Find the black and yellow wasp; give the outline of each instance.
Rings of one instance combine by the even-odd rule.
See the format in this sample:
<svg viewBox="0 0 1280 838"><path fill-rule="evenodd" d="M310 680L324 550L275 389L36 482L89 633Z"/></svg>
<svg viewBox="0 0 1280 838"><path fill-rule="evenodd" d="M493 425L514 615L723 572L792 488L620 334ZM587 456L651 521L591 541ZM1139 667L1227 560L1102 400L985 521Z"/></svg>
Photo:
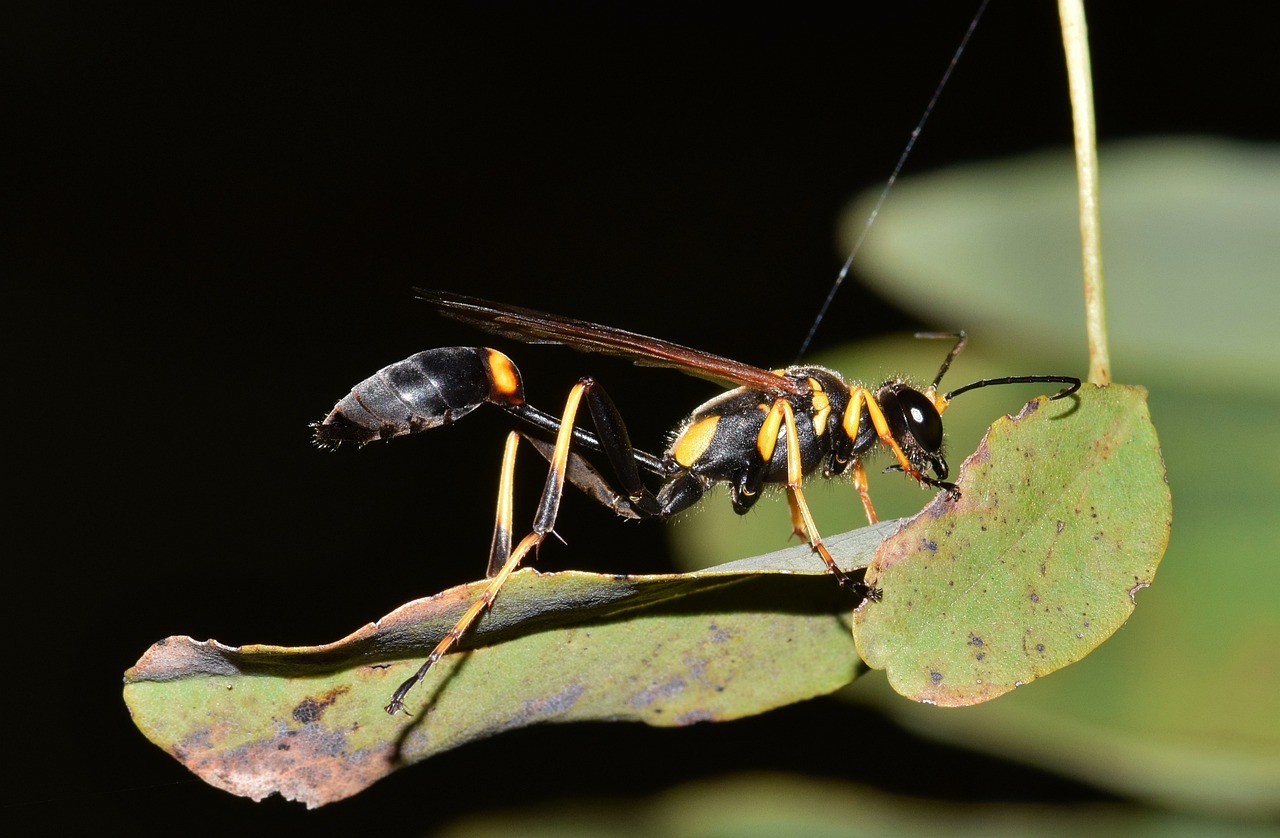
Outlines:
<svg viewBox="0 0 1280 838"><path fill-rule="evenodd" d="M838 567L821 540L802 490L802 479L819 470L825 478L849 473L872 524L876 521L862 460L881 444L894 454L896 467L920 483L959 497L942 454L942 414L955 395L995 384L1054 382L1068 385L1052 398L1067 396L1081 386L1078 377L1033 374L981 380L941 395L937 386L965 342L964 332L921 335L955 340L932 383L923 392L897 377L871 389L820 365L798 365L771 371L626 330L451 293L415 288L418 297L448 317L470 323L490 333L528 343L558 343L582 351L625 356L642 365L667 367L733 387L696 408L681 424L661 457L634 448L619 411L600 384L586 376L573 385L560 418L528 405L520 372L504 353L485 347L449 347L428 350L386 367L353 388L314 429L316 444L332 448L344 442L364 443L417 433L456 421L486 402L497 405L531 427L509 433L503 459L497 518L488 567L489 586L434 649L417 673L398 688L386 708L391 715L403 708L405 696L497 597L508 577L554 528L565 480L624 517L666 519L696 504L715 484L727 484L734 511L745 514L769 484L785 486L794 532L805 538L840 583L864 598L880 594ZM511 489L516 449L520 438L528 440L551 465L531 532L512 549ZM602 455L612 473L612 482L591 464L587 455ZM595 432L579 427L577 415L584 400ZM662 480L656 493L643 483L642 471Z"/></svg>

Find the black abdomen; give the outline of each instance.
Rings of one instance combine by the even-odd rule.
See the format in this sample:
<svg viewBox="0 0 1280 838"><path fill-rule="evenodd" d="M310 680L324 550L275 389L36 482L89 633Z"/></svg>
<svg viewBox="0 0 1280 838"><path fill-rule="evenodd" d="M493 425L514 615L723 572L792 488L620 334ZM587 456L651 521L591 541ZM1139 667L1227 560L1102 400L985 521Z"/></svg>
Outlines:
<svg viewBox="0 0 1280 838"><path fill-rule="evenodd" d="M447 347L423 351L384 368L355 386L348 395L341 399L324 419L313 425L315 443L322 447L335 447L344 442L364 443L416 433L450 423L464 416L486 401L502 404L518 404L524 401L522 384L518 370L505 355L492 349L477 347Z"/></svg>

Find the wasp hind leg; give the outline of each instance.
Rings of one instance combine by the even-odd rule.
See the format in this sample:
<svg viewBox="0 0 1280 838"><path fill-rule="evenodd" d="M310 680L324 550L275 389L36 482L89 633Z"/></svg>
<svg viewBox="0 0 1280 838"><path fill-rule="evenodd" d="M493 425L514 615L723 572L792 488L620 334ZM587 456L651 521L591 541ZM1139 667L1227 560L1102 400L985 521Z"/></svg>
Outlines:
<svg viewBox="0 0 1280 838"><path fill-rule="evenodd" d="M385 709L391 716L404 709L404 700L409 691L424 679L429 670L460 640L485 610L490 607L509 578L529 554L535 553L547 535L553 533L566 478L592 496L632 517L653 516L658 508L657 500L643 485L622 420L612 403L590 378L582 378L570 391L549 457L545 443L533 445L551 463L531 531L512 549L512 506L514 466L520 436L516 431L509 434L504 452L495 523L488 568L489 584L440 641L416 673L397 688ZM611 489L601 476L571 449L577 411L586 396L598 432L609 441L606 451L626 492L626 497Z"/></svg>
<svg viewBox="0 0 1280 838"><path fill-rule="evenodd" d="M602 474L587 460L571 449L566 465L565 479L583 493L601 505L608 508L622 517L634 520L646 517L635 510L631 500L616 490ZM554 443L521 432L520 436L544 458L548 463L552 462L554 454Z"/></svg>
<svg viewBox="0 0 1280 838"><path fill-rule="evenodd" d="M513 431L508 436L504 449L495 522L488 573L489 583L477 601L472 603L455 624L438 643L415 674L401 684L395 691L385 710L392 716L404 708L404 700L409 691L424 679L428 672L460 639L483 612L496 598L504 584L525 557L537 544L526 537L513 553L511 546L512 520L512 503L514 468L519 436Z"/></svg>

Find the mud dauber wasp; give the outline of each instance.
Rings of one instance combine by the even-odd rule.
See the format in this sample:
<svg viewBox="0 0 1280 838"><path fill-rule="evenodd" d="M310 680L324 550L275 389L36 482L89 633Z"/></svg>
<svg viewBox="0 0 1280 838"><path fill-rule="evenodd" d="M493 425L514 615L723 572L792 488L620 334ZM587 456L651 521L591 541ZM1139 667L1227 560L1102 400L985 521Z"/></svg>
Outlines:
<svg viewBox="0 0 1280 838"><path fill-rule="evenodd" d="M666 519L696 504L713 485L727 483L733 508L740 514L751 508L767 485L785 485L794 532L805 538L839 582L864 600L880 593L839 568L822 542L801 488L802 478L820 470L825 478L849 473L871 523L877 520L868 492L863 460L881 444L894 454L894 466L922 484L959 496L942 453L942 412L958 394L990 385L1052 382L1068 385L1051 398L1063 398L1079 389L1080 378L1055 375L1025 375L979 380L940 396L936 388L967 339L964 333L923 333L919 336L955 340L931 384L922 391L895 377L874 388L847 381L833 369L803 364L771 371L634 332L447 292L415 289L418 297L444 314L497 335L528 343L559 343L581 351L624 356L641 365L668 367L733 388L696 408L681 424L661 457L633 448L623 419L604 389L591 378L582 377L572 389L560 418L528 405L519 371L504 353L485 347L451 347L428 350L386 367L353 388L314 429L316 444L327 447L395 438L450 424L488 401L520 419L529 429L509 433L504 454L497 515L488 568L489 585L433 650L419 670L396 690L385 709L392 715L403 708L406 695L495 599L508 578L554 529L565 480L624 517ZM525 439L551 464L531 532L512 549L512 480L519 439ZM610 463L614 484L587 460L587 453L601 455ZM596 433L578 427L577 413L585 400ZM659 477L663 483L655 494L644 484L641 471Z"/></svg>

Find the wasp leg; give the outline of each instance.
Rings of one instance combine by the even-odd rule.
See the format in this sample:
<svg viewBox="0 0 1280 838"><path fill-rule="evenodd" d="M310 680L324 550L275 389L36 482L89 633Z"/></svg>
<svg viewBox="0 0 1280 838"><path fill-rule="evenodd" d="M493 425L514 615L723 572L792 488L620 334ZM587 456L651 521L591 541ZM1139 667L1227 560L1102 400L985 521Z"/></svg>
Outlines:
<svg viewBox="0 0 1280 838"><path fill-rule="evenodd" d="M566 478L592 496L603 488L609 497L626 502L633 514L660 517L660 508L656 499L641 482L637 462L622 420L611 400L590 378L583 378L572 388L557 428L556 439L549 456L550 466L531 532L510 551L514 462L520 436L514 432L509 435L504 454L495 527L489 564L489 584L434 649L417 672L398 687L385 709L391 715L403 709L405 696L468 630L479 617L495 600L508 579L530 553L535 552L547 535L553 532ZM575 438L575 422L579 406L585 396L604 449L628 495L624 498L611 490L601 476L570 448ZM546 456L545 444L534 444L535 448Z"/></svg>
<svg viewBox="0 0 1280 838"><path fill-rule="evenodd" d="M808 540L802 513L792 493L788 492L787 496L792 524L792 530L794 535L803 539Z"/></svg>
<svg viewBox="0 0 1280 838"><path fill-rule="evenodd" d="M514 431L507 436L502 463L496 515L488 574L490 582L479 599L468 608L454 626L439 642L415 674L397 688L385 710L392 715L403 709L405 696L416 685L423 680L428 672L465 633L470 626L493 601L511 573L534 545L522 542L514 553L511 549L511 532L514 466L519 437Z"/></svg>
<svg viewBox="0 0 1280 838"><path fill-rule="evenodd" d="M853 484L860 497L870 524L878 523L878 518L874 510L869 494L868 484L865 469L861 460L855 460L852 466L851 471Z"/></svg>
<svg viewBox="0 0 1280 838"><path fill-rule="evenodd" d="M495 522L486 577L492 579L498 575L512 552L513 487L515 462L520 435L513 431L508 434L505 445L501 469Z"/></svg>
<svg viewBox="0 0 1280 838"><path fill-rule="evenodd" d="M559 432L560 420L526 403L522 402L517 404L504 404L500 406L524 422L542 430L553 437ZM630 448L630 455L637 466L659 477L666 477L668 472L664 467L661 458L642 450ZM573 431L573 442L579 448L599 453L606 453L606 445L594 435L578 426ZM611 410L614 418L612 423L623 424L620 416L607 395L598 410ZM592 390L603 392L597 383ZM588 405L592 403L592 397L588 396ZM629 439L625 439L626 446L630 447ZM535 442L534 438L525 436L531 442ZM552 450L548 443L546 451ZM549 455L544 454L545 458L550 459Z"/></svg>
<svg viewBox="0 0 1280 838"><path fill-rule="evenodd" d="M416 673L397 688L385 709L391 716L403 709L405 697L412 688L423 680L428 672L459 640L486 609L490 607L511 575L530 552L535 552L547 535L552 532L560 503L573 434L574 421L584 391L591 387L592 379L582 379L570 392L557 435L552 461L531 532L498 563L498 558L510 543L511 498L515 456L518 444L518 435L509 434L504 456L500 483L497 519L491 550L489 584L440 641Z"/></svg>
<svg viewBox="0 0 1280 838"><path fill-rule="evenodd" d="M847 414L853 416L861 416L862 408L866 409L879 440L894 454L899 468L921 484L944 490L954 499L961 496L956 485L932 478L922 472L913 465L893 435L887 419L877 402L865 388L856 386L853 390L853 399ZM859 428L849 435L856 440ZM864 505L869 505L869 501L864 497ZM869 515L873 513L868 507Z"/></svg>
<svg viewBox="0 0 1280 838"><path fill-rule="evenodd" d="M766 463L772 457L773 447L777 441L779 425L785 426L788 500L797 533L808 539L812 550L817 553L841 586L848 588L861 598L875 598L878 593L861 581L856 580L838 566L822 541L801 487L803 476L797 429L792 405L784 398L778 398L773 404L760 432L758 444Z"/></svg>
<svg viewBox="0 0 1280 838"><path fill-rule="evenodd" d="M587 386L583 394L597 432L595 436L580 428L572 428L572 444L578 448L605 454L610 463L617 482L617 489L583 457L571 449L567 462L566 479L590 497L624 517L665 520L693 505L705 495L711 482L688 471L674 470L661 458L634 448L621 415L603 387L590 379L583 379ZM563 422L525 404L503 407L527 423L559 436ZM641 468L665 480L661 490L655 495L640 479ZM554 457L553 446L543 440L526 435L527 440L550 462Z"/></svg>
<svg viewBox="0 0 1280 838"><path fill-rule="evenodd" d="M671 475L661 458L634 448L622 416L603 388L589 377L580 381L584 386L583 393L596 430L595 435L575 426L571 432L573 446L604 454L609 461L619 488L615 489L593 466L571 448L567 464L566 479L596 501L625 517L666 519L687 505L682 494L677 508L668 508L670 500L657 498L644 484L639 473L642 469L664 479ZM511 413L527 423L559 436L563 422L526 404L503 406ZM527 440L550 462L553 458L550 444L526 435Z"/></svg>
<svg viewBox="0 0 1280 838"><path fill-rule="evenodd" d="M629 499L614 489L603 475L588 461L576 452L571 450L567 463L566 480L596 502L610 509L620 516L634 520L646 517L635 510ZM554 444L533 436L521 433L521 437L533 447L549 464L553 460Z"/></svg>
<svg viewBox="0 0 1280 838"><path fill-rule="evenodd" d="M388 714L394 715L404 708L404 699L410 690L424 679L428 672L466 632L483 611L491 605L510 576L519 566L524 557L537 548L542 539L538 534L532 533L523 539L482 593L479 599L471 605L454 626L437 645L416 673L397 688L385 709Z"/></svg>
<svg viewBox="0 0 1280 838"><path fill-rule="evenodd" d="M638 464L642 459L631 443L625 423L620 413L604 389L589 379L585 379L587 388L585 396L602 449L610 463L621 491L629 503L631 509L640 516L665 519L670 514L642 481Z"/></svg>

